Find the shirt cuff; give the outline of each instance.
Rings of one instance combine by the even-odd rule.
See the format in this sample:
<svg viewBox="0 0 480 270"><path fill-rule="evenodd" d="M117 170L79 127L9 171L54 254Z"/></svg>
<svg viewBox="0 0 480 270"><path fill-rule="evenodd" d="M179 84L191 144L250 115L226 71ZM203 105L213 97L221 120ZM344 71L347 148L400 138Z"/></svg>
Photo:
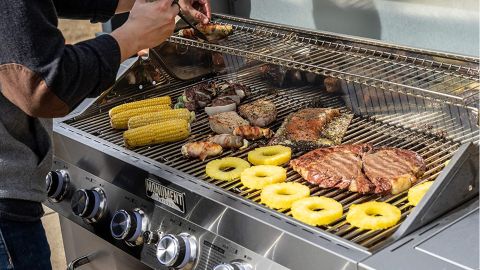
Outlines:
<svg viewBox="0 0 480 270"><path fill-rule="evenodd" d="M91 20L92 24L93 23L103 22L102 23L106 22L114 15L118 5L118 0L101 0L97 1L96 2L95 14Z"/></svg>

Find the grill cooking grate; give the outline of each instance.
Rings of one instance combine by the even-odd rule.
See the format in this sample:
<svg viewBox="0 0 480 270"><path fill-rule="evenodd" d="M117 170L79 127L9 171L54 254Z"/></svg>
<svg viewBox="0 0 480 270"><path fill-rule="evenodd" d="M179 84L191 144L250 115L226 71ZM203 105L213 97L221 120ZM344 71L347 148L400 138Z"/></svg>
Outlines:
<svg viewBox="0 0 480 270"><path fill-rule="evenodd" d="M418 54L418 52L426 54L430 52L411 49L411 52L394 48L383 48L378 50L378 43L372 46L365 41L358 45L359 40L329 36L306 30L293 29L289 27L262 22L222 15L215 15L213 21L233 25L234 33L226 39L215 43L207 43L175 36L168 38L170 42L248 58L301 70L338 78L347 81L417 97L427 98L444 103L465 107L478 113L478 106L480 86L479 78L478 59L463 57L456 57L465 63L455 64L448 60L452 56L442 55L427 56Z"/></svg>
<svg viewBox="0 0 480 270"><path fill-rule="evenodd" d="M344 144L370 143L376 146L388 146L404 148L418 152L425 160L428 168L421 181L434 180L457 149L460 144L421 131L409 128L418 124L418 114L389 115L374 117L355 116L343 140ZM339 97L332 96L324 91L321 86L306 86L277 89L272 87L260 77L256 69L250 69L237 74L236 81L249 85L252 89L253 94L244 104L258 98L266 97L274 101L278 110L278 119L271 127L274 131L280 126L285 116L301 108L311 106L340 108L343 112L347 110ZM177 169L255 202L260 203L260 192L243 187L240 181L225 182L209 179L204 172L205 165L211 158L203 162L199 161L192 162L183 158L180 151L184 142L180 142L139 148L132 150L140 155L147 157ZM288 169L287 181L298 182L309 186L312 195L330 197L342 203L346 214L351 204L375 200L379 200L391 203L402 209L402 221L411 212L412 207L407 205L406 191L400 194L384 196L374 195L362 195L342 190L332 189L324 189L308 184L294 170ZM110 129L107 110L114 105L107 105L78 117L67 122L71 126L118 145L123 146L122 132ZM358 244L373 249L394 232L401 222L394 227L384 230L370 231L353 228L346 223L344 215L340 220L328 226L323 226L319 228ZM182 93L185 83L174 84L164 87L157 87L134 97L141 98L163 95L169 95L175 99ZM192 134L188 140L192 141L201 140L211 134L206 114L202 113L197 116L197 121L192 126ZM227 151L217 158L228 156L236 156L246 159L247 152L259 145L253 142L247 149L235 152ZM425 112L428 123L435 124L435 120L445 116ZM283 209L278 211L290 216L290 209ZM295 153L296 158L303 153ZM228 78L232 78L232 74L228 74ZM445 122L441 120L440 125ZM438 128L449 128L441 126Z"/></svg>

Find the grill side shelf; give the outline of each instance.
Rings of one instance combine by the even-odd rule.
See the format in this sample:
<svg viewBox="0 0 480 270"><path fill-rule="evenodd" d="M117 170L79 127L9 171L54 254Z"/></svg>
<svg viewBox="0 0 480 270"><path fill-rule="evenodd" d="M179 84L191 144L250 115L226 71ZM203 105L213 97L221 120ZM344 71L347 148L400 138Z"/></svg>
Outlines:
<svg viewBox="0 0 480 270"><path fill-rule="evenodd" d="M431 187L424 197L400 226L397 230L386 242L397 240L409 234L451 210L455 207L471 199L479 194L479 150L478 146L469 143L461 146L454 155L449 163L436 179Z"/></svg>

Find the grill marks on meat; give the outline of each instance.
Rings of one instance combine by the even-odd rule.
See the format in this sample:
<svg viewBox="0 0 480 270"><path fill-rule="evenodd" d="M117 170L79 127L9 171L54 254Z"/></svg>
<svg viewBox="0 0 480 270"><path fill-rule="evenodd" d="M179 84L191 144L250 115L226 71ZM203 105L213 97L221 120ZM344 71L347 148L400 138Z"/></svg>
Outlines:
<svg viewBox="0 0 480 270"><path fill-rule="evenodd" d="M419 155L412 151L394 148L374 148L370 145L366 144L360 145L344 145L328 148L322 148L314 150L290 162L291 167L301 175L308 182L318 185L323 188L331 188L348 189L349 191L361 193L389 193L396 194L409 188L425 171L425 164L423 160Z"/></svg>
<svg viewBox="0 0 480 270"><path fill-rule="evenodd" d="M323 188L333 188L348 189L353 192L366 193L373 191L374 187L372 183L366 178L362 171L362 156L365 152L370 150L372 146L366 145L344 145L328 148L321 148L310 152L290 162L291 167L301 175L304 179L313 184L318 185Z"/></svg>
<svg viewBox="0 0 480 270"><path fill-rule="evenodd" d="M335 117L340 115L339 109L326 109L312 108L308 108L299 111L292 115L289 122L286 124L286 128L287 138L291 140L304 141L314 141L319 139L321 131L325 128L326 124L332 120Z"/></svg>
<svg viewBox="0 0 480 270"><path fill-rule="evenodd" d="M363 167L366 175L376 185L375 193L380 193L391 192L392 194L396 194L411 187L425 171L425 164L422 158L415 152L409 150L394 148L381 148L374 152L365 154L363 161Z"/></svg>

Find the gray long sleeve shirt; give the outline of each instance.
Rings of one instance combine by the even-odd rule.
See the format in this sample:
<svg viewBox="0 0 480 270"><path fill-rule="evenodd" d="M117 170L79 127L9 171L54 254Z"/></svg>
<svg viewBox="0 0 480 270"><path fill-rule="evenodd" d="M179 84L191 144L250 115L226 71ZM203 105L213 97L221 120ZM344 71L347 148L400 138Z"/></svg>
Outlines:
<svg viewBox="0 0 480 270"><path fill-rule="evenodd" d="M120 63L120 49L115 39L109 35L105 35L73 45L67 45L58 27L58 16L82 19L89 19L93 22L106 22L114 13L119 0L37 0L33 1L23 0L0 0L0 77L0 218L11 218L21 220L36 218L42 214L40 202L46 199L45 177L52 164L52 123L50 118L64 116L86 97L96 95L114 83L115 75Z"/></svg>

